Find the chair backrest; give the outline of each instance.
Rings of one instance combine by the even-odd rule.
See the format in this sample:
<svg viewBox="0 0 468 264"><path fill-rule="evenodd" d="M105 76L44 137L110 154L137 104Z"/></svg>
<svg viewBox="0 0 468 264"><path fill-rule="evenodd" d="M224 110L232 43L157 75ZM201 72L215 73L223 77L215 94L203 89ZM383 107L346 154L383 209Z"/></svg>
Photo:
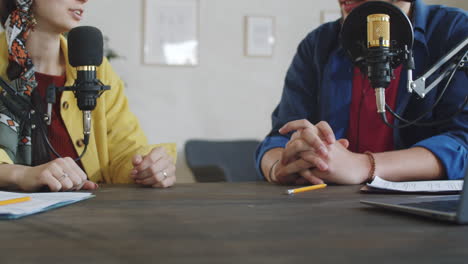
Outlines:
<svg viewBox="0 0 468 264"><path fill-rule="evenodd" d="M208 182L225 181L230 182L253 181L259 180L256 174L254 155L256 149L260 142L256 140L211 141L210 140L188 140L185 145L185 152L187 163L198 182Z"/></svg>

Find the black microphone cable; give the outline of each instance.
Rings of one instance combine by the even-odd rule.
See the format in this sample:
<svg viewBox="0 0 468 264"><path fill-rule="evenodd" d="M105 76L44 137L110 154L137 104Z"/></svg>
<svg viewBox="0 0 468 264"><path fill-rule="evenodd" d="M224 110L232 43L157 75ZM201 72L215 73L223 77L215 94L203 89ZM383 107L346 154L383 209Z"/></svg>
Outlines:
<svg viewBox="0 0 468 264"><path fill-rule="evenodd" d="M41 132L41 134L49 149L56 157L57 158L63 158L55 149L52 145L48 138L46 129L46 125L44 119L40 118L40 115L38 119L37 117L38 122L37 123L39 128ZM75 163L76 162L82 159L86 152L88 147L88 142L85 142L85 146L82 153L80 154L78 158L74 159ZM47 116L43 114L41 114L44 116Z"/></svg>

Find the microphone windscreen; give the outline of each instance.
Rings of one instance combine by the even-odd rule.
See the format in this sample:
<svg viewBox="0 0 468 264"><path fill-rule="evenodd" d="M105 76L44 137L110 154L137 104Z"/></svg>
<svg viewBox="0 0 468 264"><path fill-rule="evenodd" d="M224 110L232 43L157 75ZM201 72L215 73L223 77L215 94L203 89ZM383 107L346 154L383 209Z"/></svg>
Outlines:
<svg viewBox="0 0 468 264"><path fill-rule="evenodd" d="M68 54L69 62L73 67L86 66L97 66L101 65L103 58L103 38L102 34L100 30L94 27L88 26L79 26L81 27L76 27L71 30L68 35Z"/></svg>
<svg viewBox="0 0 468 264"><path fill-rule="evenodd" d="M368 37L367 26L367 16L374 14L387 14L390 18L390 39L392 48L397 49L404 49L405 45L411 50L413 46L414 37L413 28L410 20L402 10L392 4L381 1L369 1L371 2L366 2L355 8L347 17L343 23L340 34L342 46L354 62L361 61L367 52L367 41Z"/></svg>

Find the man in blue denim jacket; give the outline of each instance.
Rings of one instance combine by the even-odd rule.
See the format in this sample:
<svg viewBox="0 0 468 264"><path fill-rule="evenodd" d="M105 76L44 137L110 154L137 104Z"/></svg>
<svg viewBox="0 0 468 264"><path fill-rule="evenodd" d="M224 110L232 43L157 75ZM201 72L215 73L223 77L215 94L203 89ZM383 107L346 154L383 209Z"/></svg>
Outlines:
<svg viewBox="0 0 468 264"><path fill-rule="evenodd" d="M324 24L309 34L300 44L291 66L288 71L281 100L272 115L272 130L259 147L256 154L256 161L259 174L269 181L284 184L317 184L325 182L343 184L359 184L372 179L376 176L392 181L444 179L458 179L463 177L463 173L467 166L468 126L468 108L465 104L463 111L450 121L441 125L430 127L411 126L403 129L392 129L386 138L379 130L364 132L368 137L361 140L390 142L392 149L379 152L371 149L362 154L362 146L359 151L350 151L347 137L350 133L350 126L359 121L360 116L351 114L356 86L360 83L350 59L340 45L339 36L342 20L333 22ZM425 5L422 0L410 1L388 1L402 9L412 21L414 30L414 43L413 52L416 65L415 76L420 76L445 54L468 36L468 16L466 11L450 7ZM410 120L417 118L431 108L444 86L444 81L422 99L406 90L407 75L405 71L400 71L395 88L395 111ZM441 102L421 121L430 122L449 117L459 109L468 93L468 80L466 71L457 71ZM344 19L352 9L366 0L357 0L351 1L339 0ZM376 112L372 123L381 122ZM372 126L363 125L360 129L365 130Z"/></svg>

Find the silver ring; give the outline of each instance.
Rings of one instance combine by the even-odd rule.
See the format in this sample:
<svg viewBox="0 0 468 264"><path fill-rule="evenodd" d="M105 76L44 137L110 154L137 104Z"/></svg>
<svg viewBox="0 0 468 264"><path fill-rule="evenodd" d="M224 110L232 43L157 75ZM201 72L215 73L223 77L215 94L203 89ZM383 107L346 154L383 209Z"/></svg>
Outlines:
<svg viewBox="0 0 468 264"><path fill-rule="evenodd" d="M162 172L162 173L164 177L163 180L165 180L168 176L167 172L165 171Z"/></svg>
<svg viewBox="0 0 468 264"><path fill-rule="evenodd" d="M61 179L64 179L68 177L69 175L68 174L64 172L61 176Z"/></svg>

